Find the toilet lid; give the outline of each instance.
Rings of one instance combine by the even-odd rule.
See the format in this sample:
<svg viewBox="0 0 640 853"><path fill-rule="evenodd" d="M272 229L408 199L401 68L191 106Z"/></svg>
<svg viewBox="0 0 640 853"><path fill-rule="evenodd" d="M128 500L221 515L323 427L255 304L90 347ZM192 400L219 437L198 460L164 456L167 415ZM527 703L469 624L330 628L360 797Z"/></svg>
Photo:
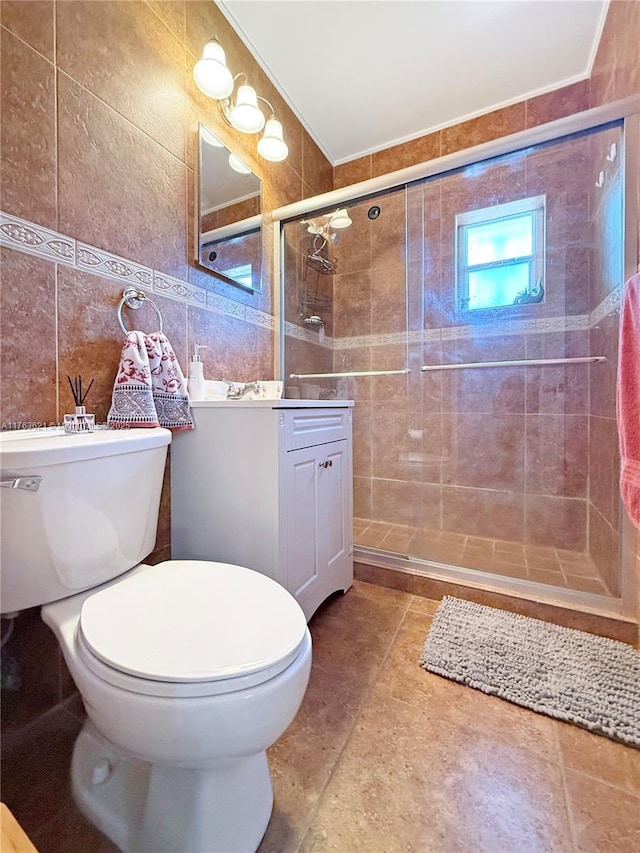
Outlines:
<svg viewBox="0 0 640 853"><path fill-rule="evenodd" d="M303 611L290 593L273 580L253 570L230 564L205 561L168 561L93 594L83 604L80 619L82 639L96 657L117 670L150 680L170 682L202 682L233 678L273 668L284 669L296 656L306 634L306 621Z"/></svg>

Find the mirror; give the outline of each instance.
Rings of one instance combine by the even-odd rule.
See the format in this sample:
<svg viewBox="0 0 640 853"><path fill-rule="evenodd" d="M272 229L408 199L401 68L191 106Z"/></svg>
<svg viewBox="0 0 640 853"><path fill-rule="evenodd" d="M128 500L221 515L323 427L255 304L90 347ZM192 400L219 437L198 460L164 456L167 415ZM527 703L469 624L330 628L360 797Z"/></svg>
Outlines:
<svg viewBox="0 0 640 853"><path fill-rule="evenodd" d="M252 172L201 123L198 132L198 168L196 176L196 263L213 272L221 279L250 291L260 291L262 286L261 275L261 180Z"/></svg>

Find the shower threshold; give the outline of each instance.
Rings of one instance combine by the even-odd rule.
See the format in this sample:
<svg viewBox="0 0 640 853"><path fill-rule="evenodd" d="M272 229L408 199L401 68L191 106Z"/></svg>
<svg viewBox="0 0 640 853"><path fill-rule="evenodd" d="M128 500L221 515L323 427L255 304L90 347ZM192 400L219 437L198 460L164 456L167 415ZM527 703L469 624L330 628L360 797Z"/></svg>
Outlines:
<svg viewBox="0 0 640 853"><path fill-rule="evenodd" d="M512 541L479 537L455 532L396 525L385 522L354 518L354 545L425 562L443 564L485 573L502 578L513 578L558 588L611 597L612 593L588 553L537 545L530 545Z"/></svg>

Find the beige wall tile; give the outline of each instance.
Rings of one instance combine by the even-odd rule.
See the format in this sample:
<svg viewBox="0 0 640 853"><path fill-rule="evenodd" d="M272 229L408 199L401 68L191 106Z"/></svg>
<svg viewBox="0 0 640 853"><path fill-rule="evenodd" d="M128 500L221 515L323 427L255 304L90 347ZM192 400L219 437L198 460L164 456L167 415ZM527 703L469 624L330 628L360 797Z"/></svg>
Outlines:
<svg viewBox="0 0 640 853"><path fill-rule="evenodd" d="M1 248L2 285L0 292L0 327L2 342L0 357L2 384L1 421L3 429L45 425L57 423L56 366L56 298L55 265L44 260L9 249Z"/></svg>
<svg viewBox="0 0 640 853"><path fill-rule="evenodd" d="M0 4L0 24L16 35L49 60L53 61L54 55L54 30L53 26L54 10L54 4L46 0L31 0L27 3L22 0L3 0Z"/></svg>
<svg viewBox="0 0 640 853"><path fill-rule="evenodd" d="M0 178L2 206L5 211L50 228L56 228L56 140L55 117L55 70L50 62L3 28L1 32L1 63L0 102L2 110L0 133L2 149L2 168Z"/></svg>
<svg viewBox="0 0 640 853"><path fill-rule="evenodd" d="M65 2L56 5L57 64L62 71L184 162L185 91L184 80L185 51L183 43L171 32L146 3L130 0L126 3L103 0L99 3Z"/></svg>
<svg viewBox="0 0 640 853"><path fill-rule="evenodd" d="M59 145L59 230L82 241L181 278L186 278L186 169L183 163L63 73L58 73L59 118L58 123Z"/></svg>

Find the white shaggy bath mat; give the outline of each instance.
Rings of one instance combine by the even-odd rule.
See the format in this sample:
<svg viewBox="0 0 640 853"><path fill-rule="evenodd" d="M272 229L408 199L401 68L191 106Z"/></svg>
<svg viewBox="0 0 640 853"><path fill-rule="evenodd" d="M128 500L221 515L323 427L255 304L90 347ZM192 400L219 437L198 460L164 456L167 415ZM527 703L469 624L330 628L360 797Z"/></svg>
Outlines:
<svg viewBox="0 0 640 853"><path fill-rule="evenodd" d="M552 717L571 722L607 737L640 747L640 654L624 643L447 596L442 600L427 636L419 665L429 671Z"/></svg>

